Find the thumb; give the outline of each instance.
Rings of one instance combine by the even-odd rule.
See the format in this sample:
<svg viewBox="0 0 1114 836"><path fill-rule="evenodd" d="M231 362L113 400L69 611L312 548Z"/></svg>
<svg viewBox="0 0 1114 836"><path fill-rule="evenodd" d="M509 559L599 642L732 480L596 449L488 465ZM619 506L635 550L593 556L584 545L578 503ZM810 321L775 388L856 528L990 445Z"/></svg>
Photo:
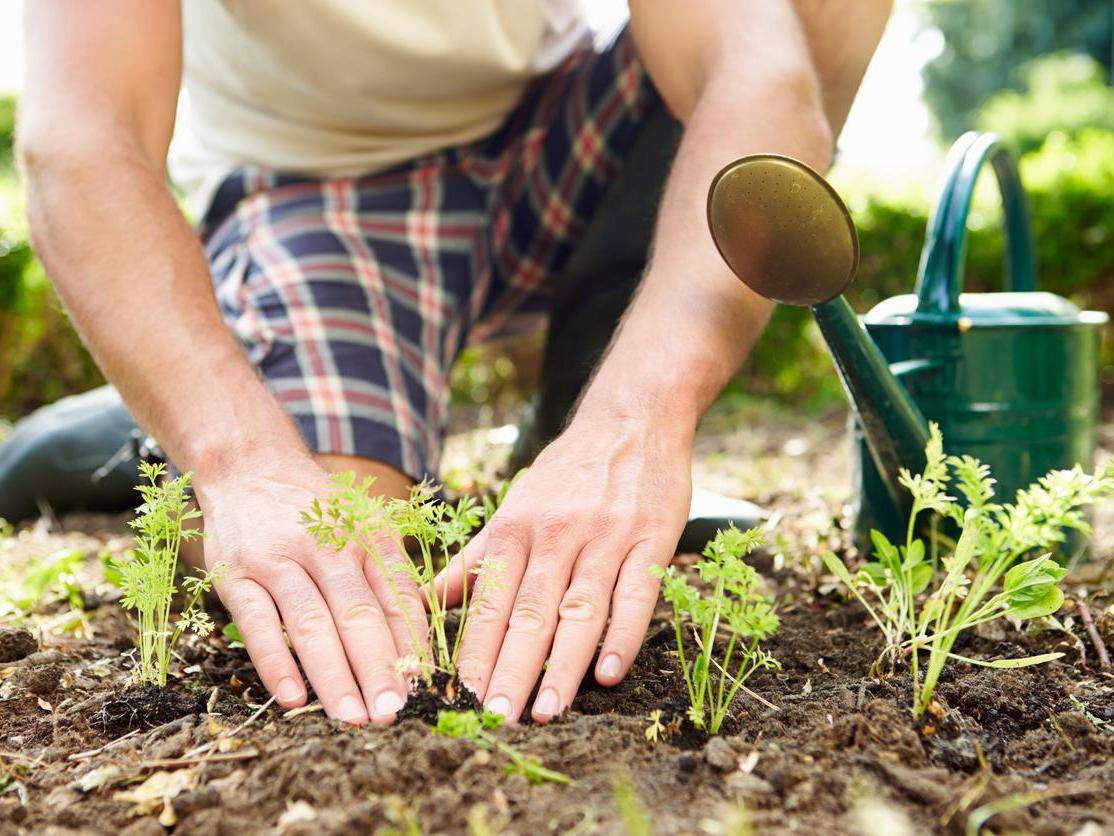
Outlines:
<svg viewBox="0 0 1114 836"><path fill-rule="evenodd" d="M434 593L450 607L458 605L462 600L466 584L470 587L476 577L471 572L482 562L487 540L487 528L485 527L446 564L433 580Z"/></svg>

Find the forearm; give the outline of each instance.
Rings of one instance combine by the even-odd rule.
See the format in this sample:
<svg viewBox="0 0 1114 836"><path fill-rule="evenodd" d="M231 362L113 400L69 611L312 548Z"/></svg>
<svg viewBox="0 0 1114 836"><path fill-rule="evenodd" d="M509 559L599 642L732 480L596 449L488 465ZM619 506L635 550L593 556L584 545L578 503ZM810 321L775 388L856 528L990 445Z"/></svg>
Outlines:
<svg viewBox="0 0 1114 836"><path fill-rule="evenodd" d="M212 291L205 255L156 169L139 151L129 152L125 141L98 161L81 154L25 154L28 188L28 209L35 246L87 345L108 378L117 386L140 425L157 437L176 465L214 479L238 462L242 465L261 452L259 447L305 455L295 428L257 377L222 321Z"/></svg>
<svg viewBox="0 0 1114 836"><path fill-rule="evenodd" d="M760 333L773 306L752 292L728 269L716 249L706 224L707 189L717 171L727 162L750 153L774 151L794 156L824 171L832 153L831 135L814 91L807 89L807 80L793 79L797 89L784 96L771 96L765 89L752 89L748 96L730 73L710 79L689 119L660 208L653 253L640 289L581 406L582 412L614 412L619 402L644 414L667 415L681 427L692 427L740 365Z"/></svg>

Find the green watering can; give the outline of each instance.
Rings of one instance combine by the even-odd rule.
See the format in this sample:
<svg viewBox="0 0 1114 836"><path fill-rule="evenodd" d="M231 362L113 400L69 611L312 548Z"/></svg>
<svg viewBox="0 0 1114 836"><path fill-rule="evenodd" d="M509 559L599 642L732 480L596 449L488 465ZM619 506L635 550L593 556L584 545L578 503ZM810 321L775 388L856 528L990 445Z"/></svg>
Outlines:
<svg viewBox="0 0 1114 836"><path fill-rule="evenodd" d="M1036 289L1033 250L1024 194L1013 158L994 135L969 133L959 139L947 156L941 190L929 222L915 292L885 300L859 320L843 296L858 266L858 239L849 213L837 194L821 176L799 161L775 155L746 156L720 171L709 191L708 218L713 237L728 266L755 292L774 301L811 307L853 406L852 429L856 454L854 503L856 541L863 546L872 527L895 539L903 538L911 499L897 480L900 467L916 473L923 469L928 418L940 424L948 452L970 454L988 463L998 481L997 496L1006 499L1051 469L1092 464L1098 418L1098 359L1104 312L1082 311L1066 299ZM1005 293L962 293L967 218L977 177L987 162L993 166L1003 201L1007 254Z"/></svg>

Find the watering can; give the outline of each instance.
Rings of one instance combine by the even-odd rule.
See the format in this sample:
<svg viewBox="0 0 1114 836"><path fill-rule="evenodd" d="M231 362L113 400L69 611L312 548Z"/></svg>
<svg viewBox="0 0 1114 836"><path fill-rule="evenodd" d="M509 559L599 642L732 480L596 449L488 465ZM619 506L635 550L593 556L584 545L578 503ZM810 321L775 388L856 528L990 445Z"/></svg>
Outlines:
<svg viewBox="0 0 1114 836"><path fill-rule="evenodd" d="M940 191L930 219L914 293L883 300L860 320L842 295L854 277L859 257L856 231L846 207L829 184L806 164L778 155L747 156L725 167L715 178L709 191L708 222L720 253L735 273L757 294L778 302L810 307L832 355L853 408L851 422L856 462L853 504L856 541L865 546L870 527L902 539L912 500L897 479L901 467L918 474L923 468L928 419L939 423L948 453L973 455L988 464L997 480L996 496L1006 500L1051 469L1091 464L1096 442L1099 397L1098 370L1101 330L1108 317L1102 312L1081 311L1065 298L1036 290L1033 250L1024 194L1013 158L994 135L970 133L960 138L947 156ZM993 167L1003 202L1007 255L1005 292L962 293L967 218L977 177L987 162Z"/></svg>

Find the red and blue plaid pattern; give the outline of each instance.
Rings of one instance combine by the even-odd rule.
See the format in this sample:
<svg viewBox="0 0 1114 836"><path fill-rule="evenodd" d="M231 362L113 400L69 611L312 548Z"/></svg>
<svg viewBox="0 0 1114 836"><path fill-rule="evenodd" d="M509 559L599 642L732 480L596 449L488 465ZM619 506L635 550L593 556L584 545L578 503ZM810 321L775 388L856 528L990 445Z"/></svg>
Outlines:
<svg viewBox="0 0 1114 836"><path fill-rule="evenodd" d="M538 327L544 320L555 282L646 120L661 104L625 31L601 53L586 49L531 85L501 128L486 139L419 158L390 170L362 177L318 180L247 166L228 176L216 194L202 229L221 313L280 402L298 424L310 448L318 452L361 456L385 462L416 478L435 474L446 420L451 365L464 344Z"/></svg>

